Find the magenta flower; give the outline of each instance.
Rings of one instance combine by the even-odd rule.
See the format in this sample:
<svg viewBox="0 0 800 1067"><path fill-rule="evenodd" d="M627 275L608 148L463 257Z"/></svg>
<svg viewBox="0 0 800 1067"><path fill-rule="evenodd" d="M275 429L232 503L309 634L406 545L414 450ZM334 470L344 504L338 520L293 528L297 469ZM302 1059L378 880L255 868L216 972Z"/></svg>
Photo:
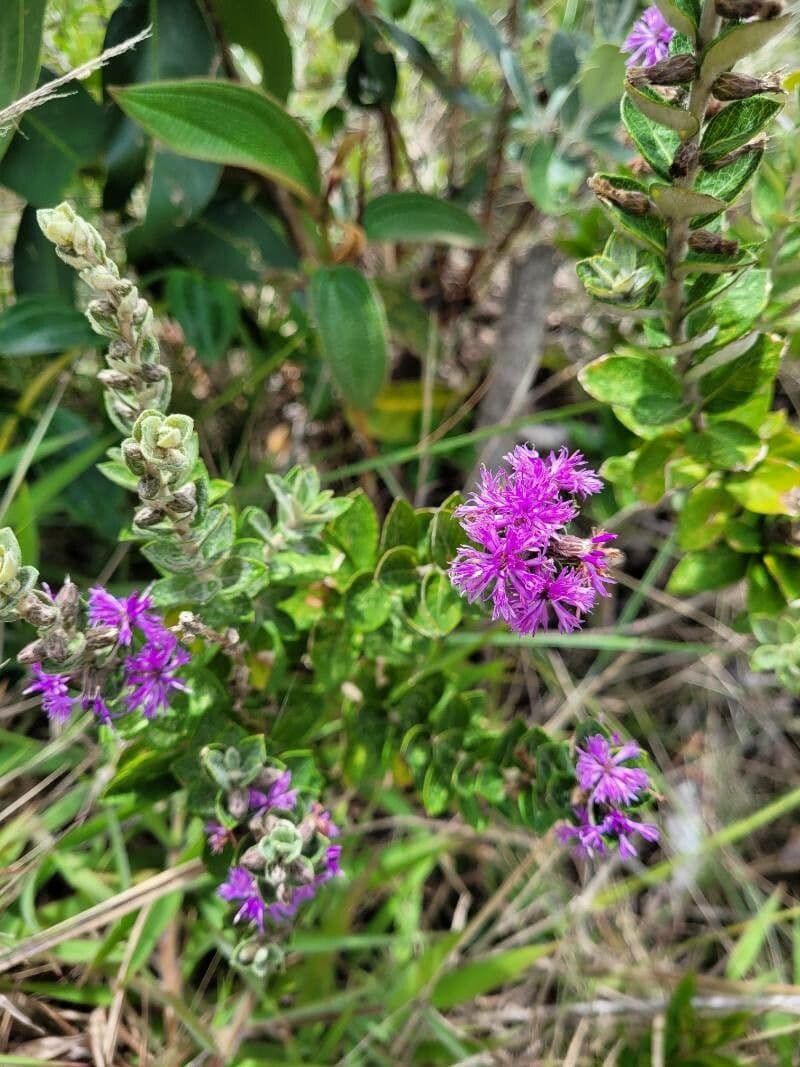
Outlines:
<svg viewBox="0 0 800 1067"><path fill-rule="evenodd" d="M482 470L480 485L454 513L474 544L460 546L448 572L454 587L471 602L491 601L493 619L503 619L517 632L529 635L546 628L554 620L561 632L570 632L580 627L600 595L608 595L606 586L613 582L607 569L620 555L604 546L615 536L601 532L588 541L566 534L565 526L578 515L577 497L583 498L601 491L602 481L588 468L581 453L563 449L544 458L529 446L518 446L505 456L506 467L497 471Z"/></svg>
<svg viewBox="0 0 800 1067"><path fill-rule="evenodd" d="M295 806L298 794L298 790L290 788L292 777L292 772L286 769L265 792L257 789L249 789L249 805L251 810L262 810L266 808L276 808L286 811L291 811Z"/></svg>
<svg viewBox="0 0 800 1067"><path fill-rule="evenodd" d="M245 898L257 891L257 885L254 878L245 868L238 866L229 867L227 880L218 887L217 893L224 900L228 902Z"/></svg>
<svg viewBox="0 0 800 1067"><path fill-rule="evenodd" d="M30 669L35 679L23 692L25 694L38 693L42 695L41 704L49 719L58 724L64 724L70 718L75 700L68 693L68 676L56 673L50 674L44 671L40 664L33 664Z"/></svg>
<svg viewBox="0 0 800 1067"><path fill-rule="evenodd" d="M91 710L99 722L110 727L112 723L112 715L99 689L97 687L93 693L84 693L81 699L82 708L86 711Z"/></svg>
<svg viewBox="0 0 800 1067"><path fill-rule="evenodd" d="M604 824L596 825L590 822L588 810L582 807L574 809L574 814L578 821L577 825L563 824L556 828L556 838L562 844L566 845L575 842L574 847L577 854L591 859L596 855L604 855L607 851L607 845L604 836Z"/></svg>
<svg viewBox="0 0 800 1067"><path fill-rule="evenodd" d="M232 837L231 831L215 820L211 820L204 825L204 829L207 836L207 840L210 851L215 854L220 854L224 849Z"/></svg>
<svg viewBox="0 0 800 1067"><path fill-rule="evenodd" d="M322 835L328 838L334 838L339 836L340 831L337 825L333 822L331 814L316 802L312 805L310 814L315 830Z"/></svg>
<svg viewBox="0 0 800 1067"><path fill-rule="evenodd" d="M622 50L631 54L626 64L630 66L642 64L648 66L652 65L667 57L669 53L669 45L676 32L666 21L657 6L651 6L646 9L639 20L635 23L631 32L622 46Z"/></svg>
<svg viewBox="0 0 800 1067"><path fill-rule="evenodd" d="M341 873L340 859L342 851L342 846L338 845L331 845L326 850L324 861L324 871L319 877L320 882L327 881Z"/></svg>
<svg viewBox="0 0 800 1067"><path fill-rule="evenodd" d="M642 751L634 741L621 746L613 746L599 733L587 738L584 749L579 748L576 772L580 788L591 793L590 802L606 805L632 804L637 801L641 792L649 788L649 776L643 769L623 766L628 760L640 758Z"/></svg>
<svg viewBox="0 0 800 1067"><path fill-rule="evenodd" d="M151 611L153 605L148 595L135 592L121 600L98 585L90 590L88 616L91 626L107 626L117 628L119 632L119 645L130 646L133 639L133 629L138 628L147 637L153 636L164 628L159 616Z"/></svg>
<svg viewBox="0 0 800 1067"><path fill-rule="evenodd" d="M149 641L136 653L128 658L124 665L124 686L130 690L125 697L128 712L141 711L145 718L152 719L160 712L168 709L173 691L188 692L188 687L176 677L176 672L190 660L189 654L179 646L176 638L166 629L154 639Z"/></svg>
<svg viewBox="0 0 800 1067"><path fill-rule="evenodd" d="M603 824L604 833L613 835L617 837L620 856L624 858L634 858L637 854L637 850L630 840L630 835L637 835L650 842L658 842L660 835L659 830L655 825L634 820L617 810L612 810L606 817Z"/></svg>

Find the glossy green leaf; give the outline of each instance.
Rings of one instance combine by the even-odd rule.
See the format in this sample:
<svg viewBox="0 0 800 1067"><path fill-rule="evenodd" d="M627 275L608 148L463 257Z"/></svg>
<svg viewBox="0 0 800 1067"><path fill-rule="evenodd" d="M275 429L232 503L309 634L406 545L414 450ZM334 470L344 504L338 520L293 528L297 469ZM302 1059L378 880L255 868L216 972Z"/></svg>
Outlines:
<svg viewBox="0 0 800 1067"><path fill-rule="evenodd" d="M714 469L736 471L748 471L766 455L767 446L752 429L744 425L726 420L715 420L702 430L689 434L685 441L687 450L692 457Z"/></svg>
<svg viewBox="0 0 800 1067"><path fill-rule="evenodd" d="M673 371L654 357L633 354L625 355L610 354L601 357L582 369L579 375L579 380L584 389L597 400L630 410L636 420L648 426L664 426L682 419L689 409L684 401L681 382Z"/></svg>
<svg viewBox="0 0 800 1067"><path fill-rule="evenodd" d="M790 26L793 17L790 13L771 20L742 22L734 24L725 30L713 41L704 54L701 67L700 76L705 85L710 86L720 74L728 70L737 62L747 56L751 56L784 30Z"/></svg>
<svg viewBox="0 0 800 1067"><path fill-rule="evenodd" d="M699 3L695 0L655 0L656 5L668 23L681 33L693 39L699 20Z"/></svg>
<svg viewBox="0 0 800 1067"><path fill-rule="evenodd" d="M639 216L628 213L609 201L601 199L601 203L611 217L615 227L637 244L662 255L666 253L666 229L664 223L655 213ZM609 181L614 188L621 190L629 190L647 194L647 188L641 183L625 176L606 174L598 174L598 177Z"/></svg>
<svg viewBox="0 0 800 1067"><path fill-rule="evenodd" d="M664 217L670 220L684 220L711 213L717 213L725 208L725 203L707 194L675 185L668 185L654 182L650 187L649 192L659 211Z"/></svg>
<svg viewBox="0 0 800 1067"><path fill-rule="evenodd" d="M731 478L727 484L730 493L747 510L758 514L795 516L800 514L800 465L781 459L771 457L766 459L750 473Z"/></svg>
<svg viewBox="0 0 800 1067"><path fill-rule="evenodd" d="M458 247L479 247L485 243L485 235L478 225L465 210L454 203L421 193L409 191L385 194L369 202L364 209L363 225L369 241L393 241L405 243L444 244Z"/></svg>
<svg viewBox="0 0 800 1067"><path fill-rule="evenodd" d="M757 147L716 171L700 171L695 181L695 190L717 198L728 204L732 203L757 170L764 153L763 147ZM706 216L696 221L696 225L703 226L714 216Z"/></svg>
<svg viewBox="0 0 800 1067"><path fill-rule="evenodd" d="M351 495L352 504L345 511L328 524L326 531L326 539L343 551L358 570L374 567L377 556L379 537L379 525L374 506L362 490L358 490Z"/></svg>
<svg viewBox="0 0 800 1067"><path fill-rule="evenodd" d="M621 100L621 116L628 133L644 159L662 178L668 179L670 167L676 151L681 142L679 135L673 130L649 118L638 109L627 92Z"/></svg>
<svg viewBox="0 0 800 1067"><path fill-rule="evenodd" d="M703 164L712 163L720 159L735 149L749 142L782 108L782 103L774 98L765 96L754 96L747 99L732 102L720 110L708 123L704 129L700 145L700 159Z"/></svg>
<svg viewBox="0 0 800 1067"><path fill-rule="evenodd" d="M309 289L311 309L318 331L320 350L327 361L345 402L357 408L368 410L383 384L388 366L388 343L385 313L377 291L364 275L350 265L318 269L311 278Z"/></svg>
<svg viewBox="0 0 800 1067"><path fill-rule="evenodd" d="M298 263L297 256L288 244L276 221L257 205L240 199L219 199L213 201L206 211L172 236L170 240L170 247L184 263L210 276L226 278L241 283L261 281L271 271L295 270Z"/></svg>
<svg viewBox="0 0 800 1067"><path fill-rule="evenodd" d="M761 334L750 349L740 356L702 376L699 380L699 390L703 399L705 412L714 415L729 413L746 404L756 395L762 396L768 403L783 349L783 340Z"/></svg>
<svg viewBox="0 0 800 1067"><path fill-rule="evenodd" d="M14 291L18 297L35 294L61 298L66 303L72 306L74 291L74 271L60 259L52 254L52 245L43 235L36 218L36 209L29 204L21 214L13 251L13 273Z"/></svg>
<svg viewBox="0 0 800 1067"><path fill-rule="evenodd" d="M239 45L256 56L261 67L263 88L279 99L285 101L292 87L293 66L292 47L275 0L247 0L246 4L238 0L212 0L212 6L227 40Z"/></svg>
<svg viewBox="0 0 800 1067"><path fill-rule="evenodd" d="M0 6L0 111L35 89L40 66L40 52L46 0L5 0ZM0 159L5 154L14 132L11 128L0 132Z"/></svg>
<svg viewBox="0 0 800 1067"><path fill-rule="evenodd" d="M692 490L681 510L678 518L677 529L678 543L683 550L701 550L709 547L720 539L724 532L727 523L736 506L735 501L723 489L700 486Z"/></svg>
<svg viewBox="0 0 800 1067"><path fill-rule="evenodd" d="M350 625L365 634L378 629L387 621L392 609L391 599L387 596L384 588L375 581L371 571L362 571L355 574L343 595L345 617Z"/></svg>
<svg viewBox="0 0 800 1067"><path fill-rule="evenodd" d="M770 272L766 269L755 268L739 274L725 290L717 295L708 305L692 313L687 320L690 336L701 334L715 325L719 328L709 345L700 347L697 359L702 359L750 330L766 308L771 290Z"/></svg>
<svg viewBox="0 0 800 1067"><path fill-rule="evenodd" d="M678 563L672 573L667 585L667 592L679 596L690 596L697 593L723 588L739 580L745 575L747 567L747 557L736 552L725 545L717 545L707 550L687 553Z"/></svg>
<svg viewBox="0 0 800 1067"><path fill-rule="evenodd" d="M58 298L32 295L24 297L0 313L0 356L11 357L22 357L62 352L70 348L92 346L98 344L98 338L89 325L84 315Z"/></svg>
<svg viewBox="0 0 800 1067"><path fill-rule="evenodd" d="M168 273L165 289L168 310L180 323L187 343L193 347L203 362L214 362L225 354L235 334L239 319L239 302L229 287L224 283L187 270L173 270Z"/></svg>
<svg viewBox="0 0 800 1067"><path fill-rule="evenodd" d="M108 111L105 150L106 180L103 192L103 207L119 211L124 208L135 185L145 176L149 140L139 127L114 106L108 95L110 87L169 79L210 76L217 60L217 47L212 28L198 0L126 0L116 6L109 20L103 48L115 47L149 27L150 35L133 49L124 51L106 64L102 72L103 92Z"/></svg>
<svg viewBox="0 0 800 1067"><path fill-rule="evenodd" d="M59 201L68 190L81 168L87 167L99 157L102 148L104 124L102 110L78 82L68 92L29 112L24 116L19 129L0 164L0 184L12 189L29 203L38 207L49 206ZM51 81L54 75L44 71L39 85Z"/></svg>
<svg viewBox="0 0 800 1067"><path fill-rule="evenodd" d="M689 248L681 262L677 265L675 273L680 277L695 273L717 274L741 271L753 265L757 262L755 255L747 249L742 249L730 255L699 251Z"/></svg>
<svg viewBox="0 0 800 1067"><path fill-rule="evenodd" d="M380 542L380 549L383 553L391 548L404 545L416 548L419 540L420 526L419 518L409 503L401 498L396 498L390 508L382 528Z"/></svg>
<svg viewBox="0 0 800 1067"><path fill-rule="evenodd" d="M214 195L222 170L220 165L187 158L163 149L157 149L153 154L147 188L147 207L144 219L127 233L126 240L129 257L136 259L171 244L176 231L204 209Z"/></svg>
<svg viewBox="0 0 800 1067"><path fill-rule="evenodd" d="M641 88L633 86L629 81L626 85L626 90L632 104L645 116L653 121L676 132L683 141L694 136L699 128L698 122L694 115L686 109L669 102L655 90L648 87Z"/></svg>
<svg viewBox="0 0 800 1067"><path fill-rule="evenodd" d="M188 79L184 81L161 82L114 90L113 96L127 114L172 151L193 158L240 167L260 173L283 185L307 201L314 201L320 193L320 172L315 150L303 128L275 101L259 90L227 82Z"/></svg>

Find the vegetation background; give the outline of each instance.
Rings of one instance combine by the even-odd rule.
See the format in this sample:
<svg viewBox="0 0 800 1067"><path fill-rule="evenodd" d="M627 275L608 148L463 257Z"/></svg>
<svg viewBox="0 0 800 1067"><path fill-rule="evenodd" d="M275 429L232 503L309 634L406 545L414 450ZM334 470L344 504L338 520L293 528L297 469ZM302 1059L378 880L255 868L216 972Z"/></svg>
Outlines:
<svg viewBox="0 0 800 1067"><path fill-rule="evenodd" d="M336 492L362 491L358 523L340 533L362 566L376 566L379 525L393 509L395 527L471 485L478 462L495 463L513 441L581 448L611 483L586 518L616 532L625 557L618 584L583 633L513 636L452 604L437 585L398 666L406 686L370 718L335 667L348 660L320 587L298 585L281 605L294 635L310 635L312 685L277 682L276 646L265 644L247 665L276 737L314 751L345 820L345 879L331 886L290 940L287 970L263 983L226 968L222 909L202 879L171 883L118 914L112 909L146 877L200 854L202 829L184 792L160 796L156 781L174 755L164 735L144 777L84 731L49 735L36 702L20 696L19 631L0 630L7 665L0 694L0 1062L11 1064L420 1064L797 1065L800 1061L800 756L798 710L800 623L785 606L800 598L796 506L764 504L800 484L800 451L719 465L692 506L685 468L668 480L676 449L582 388L577 376L592 360L631 340L648 313L592 302L574 266L599 252L612 227L585 181L595 171L645 169L618 119L626 61L619 48L641 10L634 0L361 0L7 0L0 9L0 105L150 26L151 37L4 132L0 148L0 512L46 580L146 586L154 572L124 538L130 498L95 467L116 439L101 409L97 342L80 311L86 296L37 230L34 211L67 198L96 223L155 307L177 408L194 416L211 476L233 484L236 507L265 506L264 475L312 464ZM497 717L565 736L588 715L620 728L645 743L656 767L664 845L657 862L577 864L552 839L543 796L533 810L506 804L511 771L471 764L454 787L462 723L430 710L457 674L460 701L477 689ZM734 319L788 336L788 350L767 383L786 427L795 424L800 403L800 198L796 35L786 35L757 69L783 67L788 91L759 173L728 221L773 280L755 308L732 306ZM237 130L211 108L203 121L221 145L203 159L152 136L112 88L193 77L223 78L267 89L312 139L324 196L309 195L315 165L288 139L289 162L271 170L269 131ZM347 292L328 326L318 278L336 266ZM63 921L66 934L34 952L36 935ZM364 652L374 676L393 652ZM341 745L341 715L361 737ZM375 603L358 606L365 633Z"/></svg>

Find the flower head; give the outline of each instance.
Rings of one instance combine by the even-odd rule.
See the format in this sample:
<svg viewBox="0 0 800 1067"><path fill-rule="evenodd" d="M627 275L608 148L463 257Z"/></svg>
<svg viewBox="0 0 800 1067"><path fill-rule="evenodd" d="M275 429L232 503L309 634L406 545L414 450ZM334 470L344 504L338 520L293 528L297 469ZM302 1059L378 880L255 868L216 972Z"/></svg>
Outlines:
<svg viewBox="0 0 800 1067"><path fill-rule="evenodd" d="M166 629L154 639L149 641L136 653L128 658L124 665L124 685L130 691L124 696L129 713L138 710L148 719L152 719L160 712L168 709L173 691L188 692L187 686L176 677L176 672L190 660L189 654L179 646L176 638Z"/></svg>
<svg viewBox="0 0 800 1067"><path fill-rule="evenodd" d="M298 790L290 788L292 779L292 772L286 769L266 791L252 788L249 791L249 807L253 810L262 810L268 808L276 808L286 811L291 811L295 806L298 794Z"/></svg>
<svg viewBox="0 0 800 1067"><path fill-rule="evenodd" d="M24 694L38 693L42 695L41 704L49 719L58 724L63 724L70 718L75 700L68 694L68 676L57 673L50 674L44 671L40 664L32 664L31 671L35 680L24 690Z"/></svg>
<svg viewBox="0 0 800 1067"><path fill-rule="evenodd" d="M634 858L637 854L636 848L629 839L633 835L637 835L650 842L658 842L660 835L658 828L653 824L641 822L632 819L620 811L612 810L605 818L603 826L604 833L616 836L620 855L624 858Z"/></svg>
<svg viewBox="0 0 800 1067"><path fill-rule="evenodd" d="M578 514L577 500L601 491L602 482L587 466L582 454L562 449L543 458L531 446L519 445L505 456L506 467L496 471L482 469L479 486L454 513L474 543L460 546L448 572L454 587L471 602L491 601L493 619L502 619L518 632L530 635L554 622L563 633L578 629L599 595L607 595L605 586L613 581L606 570L614 557L602 546L615 535L600 533L589 541L567 535L564 529Z"/></svg>
<svg viewBox="0 0 800 1067"><path fill-rule="evenodd" d="M232 837L231 831L215 820L210 820L204 826L205 831L209 848L215 855L222 852Z"/></svg>
<svg viewBox="0 0 800 1067"><path fill-rule="evenodd" d="M159 617L151 610L153 606L152 601L147 594L135 592L120 600L102 587L96 586L90 590L88 615L90 624L94 626L104 625L116 628L119 632L118 642L121 646L130 646L133 640L133 629L137 628L143 632L146 637L156 634L163 626Z"/></svg>
<svg viewBox="0 0 800 1067"><path fill-rule="evenodd" d="M641 792L649 788L649 777L646 771L640 768L623 766L628 761L639 758L643 752L635 742L629 742L623 745L613 745L599 733L587 738L584 749L578 748L576 771L580 787L591 794L591 802L606 805L632 804L637 801Z"/></svg>
<svg viewBox="0 0 800 1067"><path fill-rule="evenodd" d="M669 53L669 44L675 34L675 30L667 23L658 7L652 6L646 9L639 20L635 23L631 32L622 46L622 50L631 54L626 62L628 66L642 64L650 66L667 57Z"/></svg>
<svg viewBox="0 0 800 1067"><path fill-rule="evenodd" d="M603 824L595 825L590 820L588 810L584 807L574 809L574 814L577 820L577 824L563 824L556 829L556 836L560 843L565 844L575 843L575 850L579 855L591 858L595 855L604 855L608 849L603 835L604 829Z"/></svg>
<svg viewBox="0 0 800 1067"><path fill-rule="evenodd" d="M81 699L81 703L83 710L87 711L91 710L98 721L104 725L111 726L113 717L103 696L98 687L92 692L84 692Z"/></svg>

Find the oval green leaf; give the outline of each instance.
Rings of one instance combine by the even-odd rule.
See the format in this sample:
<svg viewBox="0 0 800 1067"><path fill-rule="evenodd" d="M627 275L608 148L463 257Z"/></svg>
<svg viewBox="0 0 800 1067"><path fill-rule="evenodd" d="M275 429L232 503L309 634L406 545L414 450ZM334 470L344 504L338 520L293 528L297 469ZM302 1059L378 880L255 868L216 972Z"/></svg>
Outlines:
<svg viewBox="0 0 800 1067"><path fill-rule="evenodd" d="M394 241L408 243L444 244L456 247L481 247L487 239L480 227L465 210L457 205L423 193L409 191L386 194L375 199L366 205L363 220L364 229L370 241Z"/></svg>
<svg viewBox="0 0 800 1067"><path fill-rule="evenodd" d="M312 313L317 325L320 347L346 403L362 410L369 409L385 379L388 363L388 343L385 313L378 293L369 281L352 266L341 265L318 270L311 278L309 290Z"/></svg>
<svg viewBox="0 0 800 1067"><path fill-rule="evenodd" d="M151 83L112 90L114 98L126 114L171 150L187 157L241 167L265 175L308 202L318 199L320 191L319 163L313 145L302 127L274 100L260 90L222 81L189 79Z"/></svg>
<svg viewBox="0 0 800 1067"><path fill-rule="evenodd" d="M701 66L700 79L709 88L720 74L730 69L736 62L756 52L790 25L793 18L793 14L786 14L780 17L770 20L737 23L721 34L713 41L706 51Z"/></svg>

